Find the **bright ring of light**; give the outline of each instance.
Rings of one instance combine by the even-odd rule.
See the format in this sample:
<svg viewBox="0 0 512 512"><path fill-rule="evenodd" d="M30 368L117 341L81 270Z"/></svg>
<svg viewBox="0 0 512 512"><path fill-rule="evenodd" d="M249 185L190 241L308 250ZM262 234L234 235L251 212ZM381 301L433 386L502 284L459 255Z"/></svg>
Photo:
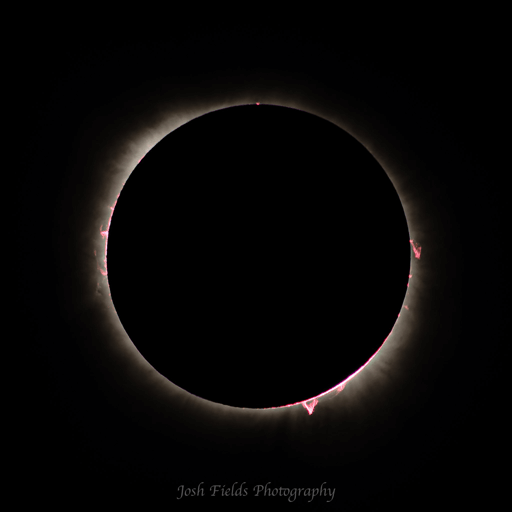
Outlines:
<svg viewBox="0 0 512 512"><path fill-rule="evenodd" d="M252 104L258 102L299 109L330 121L359 140L378 161L393 183L402 202L411 238L411 280L404 302L404 308L392 331L379 351L358 371L332 389L318 396L297 404L301 407L285 406L290 414L304 413L301 404L311 413L314 407L325 398L335 396L351 382L340 396L351 403L377 383L381 390L386 388L388 368L399 359L397 354L409 341L413 334L415 312L421 308L419 291L422 285L421 273L424 262L423 254L420 262L420 244L424 246L429 233L416 227L424 218L418 206L418 197L407 181L407 169L399 162L398 151L386 138L384 126L373 128L372 134L359 117L357 110L351 110L348 102L345 106L321 105L319 98L312 95L307 99L300 96L295 100L291 83L278 92L262 90L250 93L244 92L218 99L185 102L176 99L165 107L148 113L143 127L140 118L133 120L132 126L139 125L135 130L119 126L120 133L117 142L103 141L87 171L87 177L99 193L95 196L84 198L83 207L91 214L78 220L80 238L79 249L89 269L81 277L79 287L83 292L82 298L70 307L85 307L105 334L106 344L98 339L90 351L104 361L117 361L116 387L123 380L122 388L132 394L139 387L149 393L157 393L159 402L166 401L174 407L190 410L190 406L219 414L224 418L226 414L268 414L270 410L239 409L207 401L189 394L159 374L140 354L124 330L115 310L109 294L106 258L110 218L124 183L146 153L173 130L193 119L210 112L233 106Z"/></svg>

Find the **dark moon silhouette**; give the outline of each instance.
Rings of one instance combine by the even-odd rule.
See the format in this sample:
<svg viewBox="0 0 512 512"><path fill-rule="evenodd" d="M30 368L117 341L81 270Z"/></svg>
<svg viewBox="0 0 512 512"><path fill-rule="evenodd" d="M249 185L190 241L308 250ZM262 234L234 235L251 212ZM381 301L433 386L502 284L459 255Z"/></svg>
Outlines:
<svg viewBox="0 0 512 512"><path fill-rule="evenodd" d="M193 394L220 403L242 407L275 407L309 399L334 387L360 368L379 349L398 317L407 287L411 253L406 219L399 197L385 171L361 143L332 123L300 110L268 105L230 107L198 117L169 134L143 158L123 187L113 214L108 241L108 277L114 306L128 335L148 362L174 383Z"/></svg>

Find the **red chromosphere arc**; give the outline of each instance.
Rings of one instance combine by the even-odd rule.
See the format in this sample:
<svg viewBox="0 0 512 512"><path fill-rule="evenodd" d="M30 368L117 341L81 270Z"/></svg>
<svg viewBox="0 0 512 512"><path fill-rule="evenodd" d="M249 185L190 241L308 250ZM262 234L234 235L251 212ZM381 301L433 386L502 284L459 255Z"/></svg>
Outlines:
<svg viewBox="0 0 512 512"><path fill-rule="evenodd" d="M339 394L345 387L347 382L363 370L375 356L379 351L387 340L389 336L388 335L379 349L359 370L346 379L336 387L336 394ZM314 412L314 409L318 402L317 398L319 398L329 393L334 390L330 390L314 398L301 402L304 407L310 415ZM421 251L421 247L418 243L411 239L410 242L412 246L414 254L417 259L420 259ZM405 305L404 306L405 309L409 310L409 306ZM409 273L409 279L412 278L412 273ZM295 404L291 404L284 407L288 407ZM401 316L398 314L398 318ZM409 286L409 283L406 285Z"/></svg>
<svg viewBox="0 0 512 512"><path fill-rule="evenodd" d="M284 407L289 407L295 405L302 404L305 409L307 410L309 415L312 415L315 407L318 403L318 398L332 392L332 391L336 390L336 395L344 389L347 382L353 378L356 374L360 373L375 356L385 343L389 336L388 335L381 346L373 356L357 371L335 387L313 398L300 402L283 406ZM103 224L100 228L100 234L105 240L104 270L98 264L98 269L103 276L107 276L107 260L108 238L112 218L115 207L120 194L119 193L116 200L110 208L111 212L106 230L103 230ZM421 251L421 247L418 243L411 239L410 241L414 254L417 259L420 259ZM412 273L409 273L409 278L412 278ZM409 309L407 305L403 306L408 310ZM399 313L397 317L401 317Z"/></svg>
<svg viewBox="0 0 512 512"><path fill-rule="evenodd" d="M335 390L337 396L345 387L347 382L364 369L382 347L390 335L388 335L381 346L373 356L357 371L335 387L313 398L292 404L289 404L281 407L288 407L300 404L307 410L309 415L313 414L315 407L318 403L318 398L319 398L328 394ZM107 259L108 237L109 232L114 209L117 203L117 198L113 206L110 207L111 211L110 217L108 222L107 229L103 231L103 224L100 228L100 234L105 240L104 269L100 268L98 264L98 269L103 276L107 276ZM418 243L411 239L410 241L414 254L417 259L420 259L421 251L421 247ZM405 309L409 309L408 305L404 305ZM412 273L409 273L409 278L412 278ZM401 317L399 313L397 317ZM120 194L119 193L117 197L118 199ZM273 410L276 407L272 407Z"/></svg>
<svg viewBox="0 0 512 512"><path fill-rule="evenodd" d="M349 377L334 389L336 389L336 394L342 391L345 387L346 383L362 370L375 356L385 343L389 336L388 335L379 349L368 361L365 365L362 366L359 370ZM323 396L332 391L331 389L315 398L311 399L301 402L306 409L310 416L314 411L314 409L318 402L317 398ZM414 254L417 259L420 259L421 251L421 246L411 238L410 242L412 246ZM405 305L404 306L405 309L409 310L409 306ZM412 278L412 273L409 273L409 279ZM400 318L400 312L397 317ZM291 404L285 407L292 405L297 405L295 404ZM409 286L409 283L406 285Z"/></svg>

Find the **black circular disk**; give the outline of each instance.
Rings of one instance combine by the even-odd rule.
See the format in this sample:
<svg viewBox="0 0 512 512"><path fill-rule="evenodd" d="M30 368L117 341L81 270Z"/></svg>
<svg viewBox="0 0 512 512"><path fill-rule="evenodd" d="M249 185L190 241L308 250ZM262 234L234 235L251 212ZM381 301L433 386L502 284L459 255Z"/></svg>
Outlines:
<svg viewBox="0 0 512 512"><path fill-rule="evenodd" d="M330 122L303 111L268 105L250 105L220 110L201 116L170 133L141 160L122 190L112 217L108 241L108 276L113 304L131 340L157 371L188 392L215 402L242 407L274 407L309 399L335 386L367 362L391 331L404 300L410 265L410 249L407 223L398 194L382 167L358 141Z"/></svg>

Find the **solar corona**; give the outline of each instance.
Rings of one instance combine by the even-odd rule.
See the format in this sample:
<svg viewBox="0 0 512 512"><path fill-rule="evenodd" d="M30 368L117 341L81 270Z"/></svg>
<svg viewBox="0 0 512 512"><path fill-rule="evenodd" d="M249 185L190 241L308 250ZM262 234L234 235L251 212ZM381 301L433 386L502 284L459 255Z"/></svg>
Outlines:
<svg viewBox="0 0 512 512"><path fill-rule="evenodd" d="M422 254L422 240L417 240L407 212L412 206L400 198L400 173L393 174L392 164L378 161L379 147L369 138L362 143L335 111L329 120L310 105L284 101L232 102L202 106L186 114L172 111L119 142L106 179L109 184L91 249L95 259L95 290L132 360L170 383L174 394L190 394L223 407L266 411L299 407L311 416L327 399L337 397L351 382L392 360L393 345L403 342L403 334L396 336L401 324L406 327L415 308L415 279ZM349 143L365 154L373 173L383 179L372 188L371 176L357 169L359 153L346 163ZM211 135L197 141L200 122L206 122L205 133L227 130L222 149L217 146L222 137ZM365 360L348 363L356 347L372 336L363 352ZM387 300L399 305L393 318L384 307ZM308 377L328 387L322 390L302 383ZM389 197L395 212L384 221ZM319 123L298 142L308 123ZM279 148L287 149L285 160L279 160ZM278 128L265 130L269 117ZM393 301L389 289L394 278L396 282ZM370 325L381 322L381 331L370 330ZM186 146L187 131L196 134ZM156 167L166 170L150 179ZM403 255L396 264L394 250ZM133 218L127 218L130 200ZM388 274L385 281L379 281L377 276ZM312 388L314 395L303 396ZM289 126L298 126L296 134Z"/></svg>

